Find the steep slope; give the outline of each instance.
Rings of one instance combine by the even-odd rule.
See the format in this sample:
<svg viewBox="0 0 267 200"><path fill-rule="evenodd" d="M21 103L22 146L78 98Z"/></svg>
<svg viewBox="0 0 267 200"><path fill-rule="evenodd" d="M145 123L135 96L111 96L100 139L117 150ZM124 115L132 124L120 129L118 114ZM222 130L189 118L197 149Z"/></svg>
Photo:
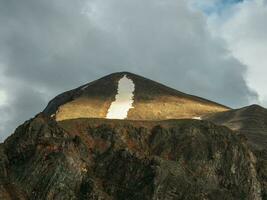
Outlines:
<svg viewBox="0 0 267 200"><path fill-rule="evenodd" d="M213 122L217 124L226 126L233 130L241 132L247 137L249 142L253 147L258 149L262 149L267 147L267 109L264 108L258 105L253 105L242 108L228 111L216 113L207 115L202 117L204 120L208 120Z"/></svg>
<svg viewBox="0 0 267 200"><path fill-rule="evenodd" d="M227 128L215 125L209 122L194 120L172 120L155 122L147 121L112 120L98 119L77 119L57 122L42 115L38 116L22 125L0 147L0 199L25 199L29 200L36 199L40 200L45 199L51 200L66 199L110 199L123 200L156 199L160 200L181 199L187 200L222 199L242 199L255 200L262 199L261 186L257 178L255 166L255 158L247 146L245 141Z"/></svg>
<svg viewBox="0 0 267 200"><path fill-rule="evenodd" d="M132 80L135 86L133 98L133 107L128 112L127 119L136 120L155 120L174 119L198 117L205 114L229 110L229 108L202 98L186 94L165 86L156 82L134 74L126 72L112 74L78 88L61 94L53 99L43 112L49 116L55 116L56 120L61 121L61 120L83 118L106 118L108 111L112 102L116 100L115 97L117 93L118 84L119 80L125 76L129 79Z"/></svg>
<svg viewBox="0 0 267 200"><path fill-rule="evenodd" d="M235 131L240 135L245 135L251 148L253 152L257 158L257 170L258 178L261 182L264 199L267 199L267 109L264 108L258 105L252 105L243 108L212 114L203 117L203 119L211 121L217 124L226 126Z"/></svg>

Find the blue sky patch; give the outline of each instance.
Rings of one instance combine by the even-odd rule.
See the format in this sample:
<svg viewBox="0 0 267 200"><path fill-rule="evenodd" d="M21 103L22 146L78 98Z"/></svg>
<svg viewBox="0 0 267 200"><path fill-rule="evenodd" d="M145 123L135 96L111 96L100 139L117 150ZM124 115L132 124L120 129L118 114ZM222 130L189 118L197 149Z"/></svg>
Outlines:
<svg viewBox="0 0 267 200"><path fill-rule="evenodd" d="M243 2L245 0L217 0L219 1L214 1L214 3L203 5L198 7L204 11L202 12L204 12L209 15L210 14L215 14L213 13L219 14L224 10L236 4Z"/></svg>

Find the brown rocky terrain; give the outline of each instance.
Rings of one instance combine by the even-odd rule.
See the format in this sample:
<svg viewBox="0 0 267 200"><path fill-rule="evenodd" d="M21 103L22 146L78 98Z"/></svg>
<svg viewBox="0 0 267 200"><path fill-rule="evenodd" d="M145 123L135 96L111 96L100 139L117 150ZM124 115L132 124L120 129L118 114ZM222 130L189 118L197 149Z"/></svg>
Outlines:
<svg viewBox="0 0 267 200"><path fill-rule="evenodd" d="M236 132L236 134L242 135L246 137L248 143L253 152L256 156L258 161L257 164L257 169L259 176L261 180L262 186L264 193L264 198L267 199L267 109L264 108L258 105L253 105L242 108L230 110L231 111L221 112L217 113L208 115L203 117L204 120L208 120L220 125L226 126Z"/></svg>
<svg viewBox="0 0 267 200"><path fill-rule="evenodd" d="M267 147L267 109L264 108L258 105L253 105L242 108L230 110L229 111L216 113L204 116L202 119L211 121L217 124L226 126L235 131L241 132L247 137L249 142L254 148L259 149L263 149Z"/></svg>
<svg viewBox="0 0 267 200"><path fill-rule="evenodd" d="M0 169L0 199L47 199L51 200L66 199L160 199L197 199L239 199L257 200L263 198L262 187L257 174L257 160L248 147L244 138L240 137L226 127L215 125L209 122L197 120L171 120L154 122L148 121L111 120L99 119L83 119L67 120L58 122L41 114L21 125L1 146Z"/></svg>
<svg viewBox="0 0 267 200"><path fill-rule="evenodd" d="M111 74L109 75L85 85L59 95L50 102L44 111L45 114L55 116L56 120L61 121L61 120L83 118L105 118L111 103L115 100L115 96L117 93L118 81L125 75L133 81L135 85L133 108L129 110L127 119L136 120L156 120L175 119L199 117L199 116L216 112L229 110L229 108L214 102L205 99L180 92L156 82L134 74L125 72Z"/></svg>

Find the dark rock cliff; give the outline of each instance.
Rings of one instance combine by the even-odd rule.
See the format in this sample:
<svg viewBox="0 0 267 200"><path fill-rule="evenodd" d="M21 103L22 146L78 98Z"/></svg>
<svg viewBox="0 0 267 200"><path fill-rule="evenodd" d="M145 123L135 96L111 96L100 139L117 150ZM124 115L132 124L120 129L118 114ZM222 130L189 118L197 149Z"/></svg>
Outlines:
<svg viewBox="0 0 267 200"><path fill-rule="evenodd" d="M215 114L211 114L203 117L203 119L211 121L216 124L225 126L231 129L241 136L244 135L247 139L249 146L257 158L257 170L258 178L262 185L262 195L264 199L267 199L267 109L264 108L258 105L252 105L243 108L237 109L232 110L224 112L220 112Z"/></svg>
<svg viewBox="0 0 267 200"><path fill-rule="evenodd" d="M156 122L110 120L92 119L80 119L57 122L40 114L33 119L26 122L17 129L0 147L0 199L39 199L57 200L76 199L116 199L120 200L131 199L162 199L166 200L173 199L217 199L239 199L255 200L262 199L262 191L257 172L256 166L257 160L254 155L249 149L244 138L237 135L229 129L209 122L194 120L172 120Z"/></svg>

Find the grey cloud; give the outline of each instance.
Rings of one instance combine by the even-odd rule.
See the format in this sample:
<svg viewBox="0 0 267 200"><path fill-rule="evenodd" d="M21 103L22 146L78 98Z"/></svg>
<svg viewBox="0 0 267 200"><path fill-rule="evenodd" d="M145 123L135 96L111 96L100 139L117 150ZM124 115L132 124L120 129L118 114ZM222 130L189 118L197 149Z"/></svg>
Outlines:
<svg viewBox="0 0 267 200"><path fill-rule="evenodd" d="M267 105L266 102L267 93L266 88L266 78L267 68L265 67L267 64L266 54L267 48L267 35L266 37L267 29L266 23L267 11L267 7L265 2L260 0L256 0L252 1L244 1L236 6L234 6L230 9L227 9L219 15L215 15L210 17L209 24L210 29L216 37L223 39L226 43L232 55L248 67L246 79L248 84L251 88L255 89L259 96L259 101L261 105Z"/></svg>
<svg viewBox="0 0 267 200"><path fill-rule="evenodd" d="M20 99L20 101L11 101L8 106L17 112L18 116L13 116L5 126L14 126L18 122L26 119L42 109L45 101L60 92L75 87L109 73L116 71L130 71L162 82L183 91L201 96L230 106L237 107L247 104L250 99L257 98L256 94L248 88L244 79L246 67L230 56L222 42L214 39L209 34L204 16L200 13L189 10L185 0L178 1L140 0L131 1L119 0L81 0L77 1L63 0L54 1L50 0L26 0L22 1L8 0L0 0L0 61L6 68L3 75L8 79L16 80L18 84L23 83L27 89L27 93L21 92L19 88L14 87L15 93L9 93L9 97ZM47 91L46 95L40 93L39 91Z"/></svg>
<svg viewBox="0 0 267 200"><path fill-rule="evenodd" d="M31 87L24 85L20 85L12 84L7 87L9 98L8 103L0 107L1 118L0 123L0 141L3 141L8 135L14 131L17 126L32 117L40 111L47 104L44 100L43 94L35 90Z"/></svg>

